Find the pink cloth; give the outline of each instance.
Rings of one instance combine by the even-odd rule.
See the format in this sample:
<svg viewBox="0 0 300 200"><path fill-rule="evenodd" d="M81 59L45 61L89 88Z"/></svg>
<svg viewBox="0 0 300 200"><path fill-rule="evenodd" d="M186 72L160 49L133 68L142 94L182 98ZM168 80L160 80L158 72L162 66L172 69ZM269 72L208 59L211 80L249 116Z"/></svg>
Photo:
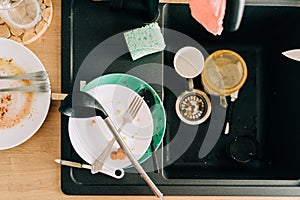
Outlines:
<svg viewBox="0 0 300 200"><path fill-rule="evenodd" d="M206 28L206 30L215 35L220 35L223 29L223 20L225 13L226 4L226 0L189 0L189 4L191 11L192 16L201 24Z"/></svg>

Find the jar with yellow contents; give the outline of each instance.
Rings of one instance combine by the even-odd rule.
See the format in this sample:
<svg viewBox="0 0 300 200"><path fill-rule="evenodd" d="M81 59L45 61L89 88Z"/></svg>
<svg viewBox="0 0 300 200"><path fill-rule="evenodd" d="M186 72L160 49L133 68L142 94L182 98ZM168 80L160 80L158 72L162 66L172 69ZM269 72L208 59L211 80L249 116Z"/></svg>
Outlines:
<svg viewBox="0 0 300 200"><path fill-rule="evenodd" d="M240 55L233 51L229 50L218 50L209 55L205 61L204 66L203 72L201 74L201 80L205 91L212 95L220 96L220 106L227 107L226 95L227 96L239 90L244 84L246 80L248 72L247 71L247 66L244 60Z"/></svg>

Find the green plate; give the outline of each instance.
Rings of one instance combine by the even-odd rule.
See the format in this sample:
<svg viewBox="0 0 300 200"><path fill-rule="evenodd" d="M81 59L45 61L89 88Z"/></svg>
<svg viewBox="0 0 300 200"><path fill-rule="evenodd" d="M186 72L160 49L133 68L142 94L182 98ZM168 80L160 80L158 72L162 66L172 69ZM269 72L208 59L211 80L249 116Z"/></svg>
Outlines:
<svg viewBox="0 0 300 200"><path fill-rule="evenodd" d="M165 132L166 124L166 117L165 112L162 101L154 89L148 84L142 80L136 77L126 74L114 73L110 74L104 75L93 80L86 85L82 90L86 92L95 87L108 84L116 84L121 85L127 87L131 89L142 96L146 102L150 109L152 115L153 121L153 135L152 139L154 144L154 150L157 150L161 143ZM150 144L144 155L138 160L140 164L141 163L148 159L152 154L151 144Z"/></svg>

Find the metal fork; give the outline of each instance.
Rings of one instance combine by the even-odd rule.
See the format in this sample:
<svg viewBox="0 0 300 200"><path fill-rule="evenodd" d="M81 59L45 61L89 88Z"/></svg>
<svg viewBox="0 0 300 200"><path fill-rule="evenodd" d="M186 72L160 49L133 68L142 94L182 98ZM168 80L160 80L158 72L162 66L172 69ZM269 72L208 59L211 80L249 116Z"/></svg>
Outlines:
<svg viewBox="0 0 300 200"><path fill-rule="evenodd" d="M35 71L37 72L33 72L24 74L10 75L4 76L0 76L0 79L9 79L24 80L41 81L43 81L47 79L48 77L48 75L46 71Z"/></svg>
<svg viewBox="0 0 300 200"><path fill-rule="evenodd" d="M120 126L117 131L120 132L123 126L127 123L129 123L133 121L137 115L142 105L143 101L143 99L139 96L135 96L131 102L123 116L123 120L121 125ZM102 169L104 162L107 156L111 150L114 143L115 143L116 139L117 138L113 137L105 148L92 165L91 172L94 174L98 172Z"/></svg>
<svg viewBox="0 0 300 200"><path fill-rule="evenodd" d="M42 83L38 83L30 85L16 87L6 88L0 88L0 92L18 91L27 92L48 92L50 89L50 84L49 86L48 82L40 82Z"/></svg>

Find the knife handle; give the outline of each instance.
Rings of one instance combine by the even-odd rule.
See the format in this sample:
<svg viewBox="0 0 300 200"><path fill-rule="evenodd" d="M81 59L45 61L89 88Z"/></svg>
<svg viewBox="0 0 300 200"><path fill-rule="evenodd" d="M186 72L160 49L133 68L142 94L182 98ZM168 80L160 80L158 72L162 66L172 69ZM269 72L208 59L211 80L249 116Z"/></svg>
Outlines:
<svg viewBox="0 0 300 200"><path fill-rule="evenodd" d="M68 94L60 93L52 93L51 95L51 99L54 100L64 100L65 98Z"/></svg>
<svg viewBox="0 0 300 200"><path fill-rule="evenodd" d="M80 168L91 169L91 165L78 163L76 162L69 161L58 159L57 159L54 161L62 165L73 167Z"/></svg>

